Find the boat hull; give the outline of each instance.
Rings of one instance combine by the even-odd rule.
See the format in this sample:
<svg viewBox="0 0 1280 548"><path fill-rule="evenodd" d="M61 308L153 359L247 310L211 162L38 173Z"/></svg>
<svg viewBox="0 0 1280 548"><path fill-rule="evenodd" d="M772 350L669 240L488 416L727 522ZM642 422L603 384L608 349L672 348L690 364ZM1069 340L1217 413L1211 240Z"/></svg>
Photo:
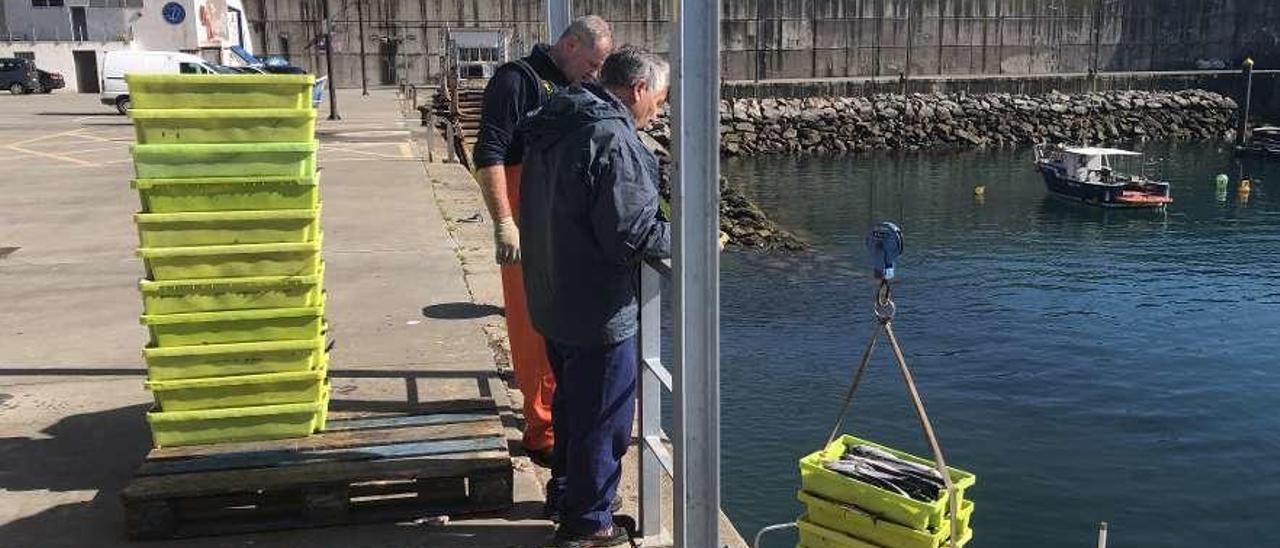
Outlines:
<svg viewBox="0 0 1280 548"><path fill-rule="evenodd" d="M1173 200L1166 196L1162 196L1125 189L1121 187L1112 185L1088 184L1062 177L1051 167L1040 164L1037 168L1041 175L1049 192L1059 197L1101 207L1120 208L1163 208Z"/></svg>

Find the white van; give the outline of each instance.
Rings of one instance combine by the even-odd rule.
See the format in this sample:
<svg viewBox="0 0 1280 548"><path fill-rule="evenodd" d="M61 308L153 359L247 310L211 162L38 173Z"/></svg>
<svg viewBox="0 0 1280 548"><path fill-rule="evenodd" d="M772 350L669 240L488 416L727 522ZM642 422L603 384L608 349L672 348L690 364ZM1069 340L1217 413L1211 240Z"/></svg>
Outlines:
<svg viewBox="0 0 1280 548"><path fill-rule="evenodd" d="M131 106L125 77L125 73L156 74L202 74L219 72L214 66L198 56L177 52L137 51L120 50L106 52L103 64L100 101L106 105L115 106L121 114L126 114Z"/></svg>

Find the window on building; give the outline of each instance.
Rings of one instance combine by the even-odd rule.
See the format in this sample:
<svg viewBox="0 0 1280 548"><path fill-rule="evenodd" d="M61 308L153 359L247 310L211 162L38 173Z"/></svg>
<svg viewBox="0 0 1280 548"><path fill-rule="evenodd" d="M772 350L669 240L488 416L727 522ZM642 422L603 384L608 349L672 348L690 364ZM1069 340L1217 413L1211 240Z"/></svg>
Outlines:
<svg viewBox="0 0 1280 548"><path fill-rule="evenodd" d="M32 0L32 7L64 7L64 0Z"/></svg>
<svg viewBox="0 0 1280 548"><path fill-rule="evenodd" d="M35 56L34 52L24 51L14 52L14 57L21 59L24 59L35 62Z"/></svg>

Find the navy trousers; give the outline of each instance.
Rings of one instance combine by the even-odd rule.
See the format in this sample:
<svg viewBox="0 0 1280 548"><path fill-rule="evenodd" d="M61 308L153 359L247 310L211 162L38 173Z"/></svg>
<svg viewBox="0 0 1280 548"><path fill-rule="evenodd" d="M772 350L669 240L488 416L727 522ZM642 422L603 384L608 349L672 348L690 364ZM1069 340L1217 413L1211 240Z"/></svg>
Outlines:
<svg viewBox="0 0 1280 548"><path fill-rule="evenodd" d="M612 516L609 507L615 497L621 474L621 460L629 447L635 410L635 386L638 363L636 341L634 337L612 345L585 347L562 344L549 339L546 344L549 361L557 384L552 406L553 429L556 434L551 481L548 487L548 502L560 512L562 526L575 533L590 534L612 525Z"/></svg>

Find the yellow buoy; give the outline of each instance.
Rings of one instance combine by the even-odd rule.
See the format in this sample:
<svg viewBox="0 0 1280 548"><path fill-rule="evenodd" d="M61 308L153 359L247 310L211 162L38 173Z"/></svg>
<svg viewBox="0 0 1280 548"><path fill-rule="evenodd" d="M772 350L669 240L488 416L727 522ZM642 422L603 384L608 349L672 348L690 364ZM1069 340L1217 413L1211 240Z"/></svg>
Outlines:
<svg viewBox="0 0 1280 548"><path fill-rule="evenodd" d="M975 196L985 196L985 185L978 185L974 187L973 192Z"/></svg>

